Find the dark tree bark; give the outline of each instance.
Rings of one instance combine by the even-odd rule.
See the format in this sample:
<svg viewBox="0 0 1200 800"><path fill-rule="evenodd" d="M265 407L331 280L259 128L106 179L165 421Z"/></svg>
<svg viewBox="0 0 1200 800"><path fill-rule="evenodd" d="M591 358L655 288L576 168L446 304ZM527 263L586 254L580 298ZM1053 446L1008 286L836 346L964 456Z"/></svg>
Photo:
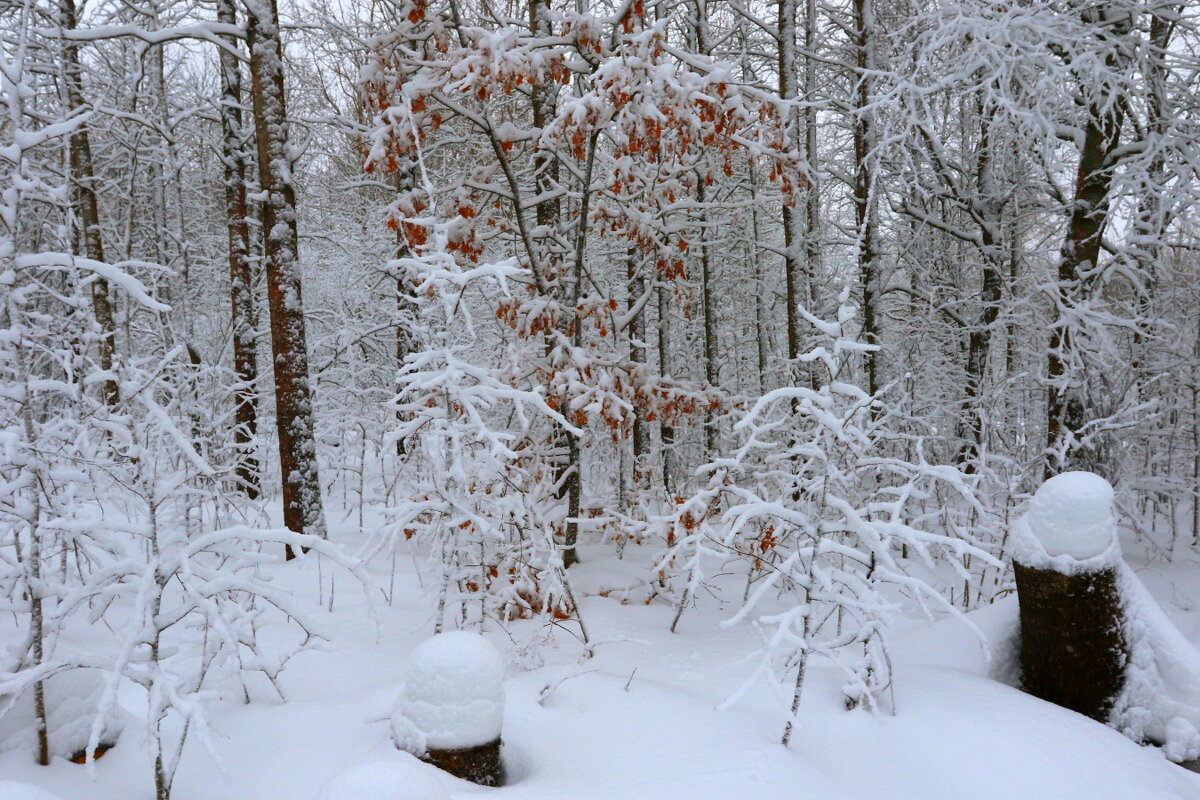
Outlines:
<svg viewBox="0 0 1200 800"><path fill-rule="evenodd" d="M565 294L562 245L557 240L558 224L561 219L561 204L558 197L549 196L560 186L560 170L557 158L551 150L538 146L532 156L535 183L540 201L534 205L536 227L533 241L543 254L540 260L544 271L545 287L558 296L564 308L559 334L563 340L574 339L566 333L568 326L578 334L579 320L574 320L575 304L565 308L571 298ZM556 461L555 474L556 496L568 505L568 519L564 533L564 566L569 567L578 560L575 545L578 535L577 515L580 502L580 445L577 437L563 427L556 427L552 437ZM550 82L532 85L530 92L534 130L541 130L556 117L557 101L557 84ZM529 27L536 36L549 36L553 33L549 0L528 0ZM561 398L560 408L569 418L567 398ZM547 355L553 352L553 342L547 342ZM587 219L580 219L580 225L586 228ZM575 284L578 289L580 282L576 276Z"/></svg>
<svg viewBox="0 0 1200 800"><path fill-rule="evenodd" d="M315 439L312 391L309 375L298 246L295 194L292 184L283 67L283 53L276 0L247 0L253 101L260 184L266 198L261 207L264 252L276 392L276 420L279 442L285 527L293 531L322 536L326 534ZM285 549L289 558L295 557L290 546Z"/></svg>
<svg viewBox="0 0 1200 800"><path fill-rule="evenodd" d="M644 414L639 404L635 403L632 427L633 479L632 484L640 489L644 481L644 464L647 448ZM636 304L645 292L645 278L639 266L637 249L630 248L627 253L628 304L627 311L632 312ZM646 363L646 353L644 344L645 330L644 310L635 313L629 325L630 347L630 359L636 370ZM635 378L641 380L640 374Z"/></svg>
<svg viewBox="0 0 1200 800"><path fill-rule="evenodd" d="M87 123L75 127L69 139L69 158L72 181L73 205L78 216L83 250L86 257L103 263L105 258L89 130ZM115 328L108 280L95 275L90 283L93 314L99 330L98 347L98 363L106 377L102 383L102 393L105 403L111 408L120 402L119 386L113 372L115 357ZM63 41L65 89L67 100L73 113L81 113L86 107L83 95L82 70L78 51L80 43ZM59 0L60 27L66 32L77 29L77 15L74 0Z"/></svg>
<svg viewBox="0 0 1200 800"><path fill-rule="evenodd" d="M571 306L574 317L571 342L576 350L583 348L582 331L582 322L576 314L580 306L585 273L586 240L589 221L589 211L592 192L592 178L599 132L594 130L589 139L586 160L581 183L579 213L574 245ZM581 444L579 435L568 433L569 445L568 471L565 477L565 486L568 502L568 517L565 534L563 560L564 567L569 567L578 562L577 546L581 508L582 484Z"/></svg>
<svg viewBox="0 0 1200 800"><path fill-rule="evenodd" d="M782 223L784 239L784 255L787 352L789 371L797 369L798 359L801 354L799 305L801 297L801 278L799 216L791 202L783 202L782 207ZM796 47L797 25L797 0L779 0L777 28L779 34L777 56L779 76L778 85L780 98L789 104L785 121L785 142L788 147L800 150L799 116L790 103L797 97L797 56Z"/></svg>
<svg viewBox="0 0 1200 800"><path fill-rule="evenodd" d="M408 275L399 272L396 276L396 310L395 354L397 375L414 347L412 325L416 322L413 318L413 309L412 286ZM395 175L397 194L408 195L414 190L416 163L412 156L403 156ZM402 225L396 220L396 247L395 256L396 260L409 258L412 254ZM398 438L396 444L396 455L402 457L407 454L407 441L403 438ZM397 422L404 422L404 412L396 410ZM396 388L397 396L402 391L398 383Z"/></svg>
<svg viewBox="0 0 1200 800"><path fill-rule="evenodd" d="M256 311L253 292L246 184L247 170L243 122L240 64L234 54L220 49L221 84L222 159L224 166L225 202L231 293L231 320L234 368L238 383L235 389L235 418L234 443L237 456L236 473L239 485L250 499L256 499L260 492L259 464L254 449L258 426L257 407ZM217 21L236 26L236 14L232 0L217 0ZM236 46L236 39L229 37L229 46Z"/></svg>
<svg viewBox="0 0 1200 800"><path fill-rule="evenodd" d="M1057 318L1053 324L1047 352L1047 375L1049 386L1047 409L1047 453L1043 470L1047 478L1068 467L1095 467L1080 460L1084 454L1076 438L1088 419L1083 392L1083 375L1067 374L1074 360L1072 353L1076 345L1072 328L1072 309L1088 297L1092 282L1084 274L1099 265L1103 230L1108 219L1113 168L1112 157L1119 144L1124 117L1124 106L1114 94L1114 88L1103 81L1085 83L1090 76L1080 75L1082 100L1087 110L1084 138L1079 154L1074 199L1071 207L1057 275ZM1105 65L1112 70L1117 64L1116 45L1108 40L1128 31L1128 21L1115 21L1104 30L1104 20L1099 20L1097 38L1111 47Z"/></svg>
<svg viewBox="0 0 1200 800"><path fill-rule="evenodd" d="M855 213L862 322L861 337L865 344L880 345L876 314L876 296L878 292L878 279L875 248L874 189L874 177L871 161L874 135L870 107L871 95L870 75L874 65L872 56L874 19L873 14L873 0L853 0L856 80L853 123L855 170L853 193ZM864 354L867 393L873 396L879 391L877 351L871 351Z"/></svg>
<svg viewBox="0 0 1200 800"><path fill-rule="evenodd" d="M803 111L805 143L804 151L808 173L806 177L804 246L808 309L812 314L818 314L816 291L816 284L821 273L819 185L817 171L819 157L816 98L818 92L816 47L818 34L817 5L816 0L805 0L804 40L804 100L806 104ZM810 388L816 389L819 381L816 362L810 362L807 371Z"/></svg>
<svg viewBox="0 0 1200 800"><path fill-rule="evenodd" d="M505 772L501 754L502 739L498 738L492 742L473 747L456 749L430 749L425 757L426 761L456 777L484 786L502 786L505 782Z"/></svg>
<svg viewBox="0 0 1200 800"><path fill-rule="evenodd" d="M658 310L658 351L660 376L669 377L671 373L670 349L671 345L670 302L664 287L660 286L656 289ZM664 492L670 497L673 493L675 476L675 429L664 414L660 414L660 446L662 454L662 476Z"/></svg>
<svg viewBox="0 0 1200 800"><path fill-rule="evenodd" d="M1124 667L1127 651L1116 573L1114 568L1088 573L1071 575L1014 563L1020 608L1021 686L1032 695L1103 722L1107 721L1115 700L1124 686Z"/></svg>
<svg viewBox="0 0 1200 800"><path fill-rule="evenodd" d="M956 459L966 473L974 473L978 468L977 460L984 437L983 414L978 405L986 374L995 324L998 319L1003 286L1002 269L1004 255L1000 218L1003 201L996 196L994 180L993 124L994 110L986 105L982 117L982 131L978 149L977 198L967 205L979 228L982 280L979 294L980 306L979 316L969 335L962 415L967 431Z"/></svg>

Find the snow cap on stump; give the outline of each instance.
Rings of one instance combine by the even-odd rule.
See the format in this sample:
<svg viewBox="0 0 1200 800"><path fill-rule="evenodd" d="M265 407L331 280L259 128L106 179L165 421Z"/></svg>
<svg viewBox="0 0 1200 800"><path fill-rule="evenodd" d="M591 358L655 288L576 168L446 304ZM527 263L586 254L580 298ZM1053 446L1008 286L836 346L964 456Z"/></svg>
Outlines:
<svg viewBox="0 0 1200 800"><path fill-rule="evenodd" d="M316 800L449 800L449 795L435 769L407 753L400 752L393 758L364 762L351 767L337 774L324 784Z"/></svg>
<svg viewBox="0 0 1200 800"><path fill-rule="evenodd" d="M505 662L499 651L481 635L464 631L441 633L421 644L412 654L406 683L396 705L395 716L402 717L423 735L425 746L430 749L459 749L473 747L495 741L500 737L503 719Z"/></svg>
<svg viewBox="0 0 1200 800"><path fill-rule="evenodd" d="M1066 556L1078 560L1087 560L1100 555L1110 548L1115 540L1116 530L1113 515L1113 488L1105 479L1091 472L1073 471L1057 475L1044 482L1032 499L1024 521L1049 557Z"/></svg>

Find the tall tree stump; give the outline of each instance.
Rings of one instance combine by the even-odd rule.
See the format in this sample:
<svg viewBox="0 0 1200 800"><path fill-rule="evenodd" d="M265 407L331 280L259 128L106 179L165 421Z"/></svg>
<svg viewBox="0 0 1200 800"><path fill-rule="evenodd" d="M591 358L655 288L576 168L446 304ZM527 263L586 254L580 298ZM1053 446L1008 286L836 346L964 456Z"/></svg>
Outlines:
<svg viewBox="0 0 1200 800"><path fill-rule="evenodd" d="M397 747L408 751L454 776L485 786L503 786L505 773L501 757L505 667L502 655L479 634L459 631L440 634L421 644L412 655L406 684L396 704L392 717L393 733Z"/></svg>
<svg viewBox="0 0 1200 800"><path fill-rule="evenodd" d="M1037 491L1018 529L1019 549L1014 562L1020 610L1021 681L1025 692L1105 723L1124 686L1128 647L1117 575L1119 560L1112 510L1113 488L1102 478L1089 472L1067 472L1050 479Z"/></svg>

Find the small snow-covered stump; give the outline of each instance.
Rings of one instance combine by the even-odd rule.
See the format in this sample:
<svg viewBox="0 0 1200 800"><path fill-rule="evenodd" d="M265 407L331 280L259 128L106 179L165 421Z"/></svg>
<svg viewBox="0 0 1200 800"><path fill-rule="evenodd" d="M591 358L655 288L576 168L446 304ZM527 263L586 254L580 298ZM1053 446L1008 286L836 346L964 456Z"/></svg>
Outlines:
<svg viewBox="0 0 1200 800"><path fill-rule="evenodd" d="M1021 681L1025 692L1106 723L1124 687L1128 647L1119 576L1121 561L1113 515L1113 488L1104 478L1088 472L1067 472L1049 479L1038 489L1016 531L1014 565L1020 608Z"/></svg>
<svg viewBox="0 0 1200 800"><path fill-rule="evenodd" d="M87 747L97 715L101 716L98 744L92 754L93 759L100 757L115 745L125 725L127 713L117 705L104 706L104 692L107 682L105 673L97 669L81 668L56 673L44 681L49 753L79 764L86 761ZM0 752L17 750L35 753L37 746L37 724L33 686L28 686L18 697L0 695Z"/></svg>
<svg viewBox="0 0 1200 800"><path fill-rule="evenodd" d="M498 786L504 783L504 767L500 756L504 700L503 684L505 665L501 654L483 637L475 633L456 631L436 635L419 646L412 654L406 683L394 709L392 717L393 734L397 747L420 757L452 775L486 786Z"/></svg>
<svg viewBox="0 0 1200 800"><path fill-rule="evenodd" d="M449 800L449 794L434 771L409 753L398 753L395 759L369 761L355 765L332 777L322 787L316 800Z"/></svg>

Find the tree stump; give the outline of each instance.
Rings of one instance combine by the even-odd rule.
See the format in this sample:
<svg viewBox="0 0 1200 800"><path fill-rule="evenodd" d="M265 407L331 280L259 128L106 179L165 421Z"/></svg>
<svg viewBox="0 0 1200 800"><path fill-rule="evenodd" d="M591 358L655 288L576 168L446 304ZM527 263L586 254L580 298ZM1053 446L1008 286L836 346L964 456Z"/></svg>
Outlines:
<svg viewBox="0 0 1200 800"><path fill-rule="evenodd" d="M502 786L505 781L505 772L501 756L502 741L499 737L493 741L479 746L451 749L428 749L424 759L435 766L453 775L483 786Z"/></svg>
<svg viewBox="0 0 1200 800"><path fill-rule="evenodd" d="M505 773L501 755L501 732L504 708L504 659L484 637L474 633L456 631L437 635L420 645L412 654L406 683L393 711L392 720L393 736L396 746L457 777L485 786L503 786Z"/></svg>
<svg viewBox="0 0 1200 800"><path fill-rule="evenodd" d="M1107 721L1114 702L1124 686L1124 670L1127 650L1115 568L1110 568L1094 573L1066 574L1050 569L1042 569L1014 563L1020 608L1021 683L1024 690L1037 697L1103 722Z"/></svg>
<svg viewBox="0 0 1200 800"><path fill-rule="evenodd" d="M1120 558L1112 512L1112 487L1102 478L1089 472L1068 472L1050 479L1038 489L1018 529L1018 552L1013 561L1020 608L1021 684L1027 693L1106 723L1124 686L1128 648L1117 570Z"/></svg>

